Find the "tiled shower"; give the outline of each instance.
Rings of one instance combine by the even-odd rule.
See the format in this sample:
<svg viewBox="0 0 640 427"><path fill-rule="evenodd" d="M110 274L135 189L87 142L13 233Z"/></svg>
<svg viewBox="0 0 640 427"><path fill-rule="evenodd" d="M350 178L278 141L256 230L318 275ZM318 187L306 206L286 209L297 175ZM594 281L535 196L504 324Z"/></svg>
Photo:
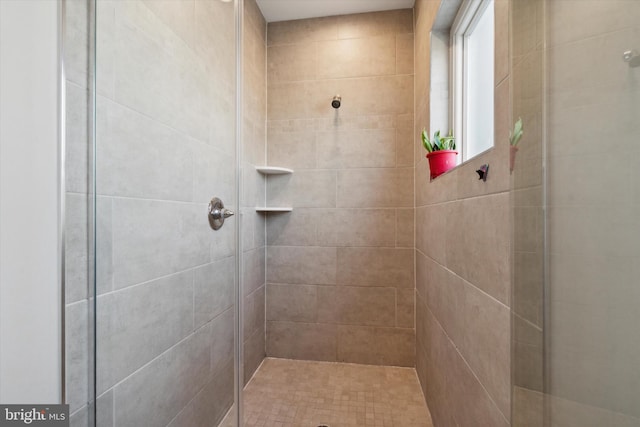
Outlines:
<svg viewBox="0 0 640 427"><path fill-rule="evenodd" d="M640 336L634 330L638 247L637 197L638 69L623 61L622 53L639 45L640 2L630 0L495 0L494 147L432 181L418 135L431 127L434 104L428 94L435 90L431 57L431 33L441 18L439 0L416 0L414 8L268 22L255 0L63 0L65 21L66 116L66 389L74 426L194 426L241 425L252 410L251 380L264 366L275 366L293 392L306 393L311 388L292 384L301 365L325 374L330 383L302 375L312 385L342 388L340 376L330 372L348 362L357 371L386 376L381 366L403 367L394 375L415 378L422 390L411 395L395 378L386 378L402 389L398 405L416 399L429 405L423 421L434 426L640 426L635 403ZM208 203L216 195L234 213L217 232L209 228ZM521 116L526 128L513 166L508 133ZM596 156L603 138L611 138L628 154ZM398 411L382 425L409 427ZM491 169L485 183L475 171L487 163ZM368 425L369 419L353 417L346 425ZM593 56L602 55L611 66L593 65ZM257 170L264 165L284 169L275 174ZM335 95L342 96L340 109L330 106ZM379 384L349 377L354 385Z"/></svg>

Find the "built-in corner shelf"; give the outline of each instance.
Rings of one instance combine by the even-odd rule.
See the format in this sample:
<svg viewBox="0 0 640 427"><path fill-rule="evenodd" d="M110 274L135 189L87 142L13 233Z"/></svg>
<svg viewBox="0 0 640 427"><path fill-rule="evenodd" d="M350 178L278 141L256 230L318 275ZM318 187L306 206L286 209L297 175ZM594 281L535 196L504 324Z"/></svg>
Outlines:
<svg viewBox="0 0 640 427"><path fill-rule="evenodd" d="M285 168L281 167L265 166L259 166L255 169L260 173L266 175L292 174L294 172L293 169Z"/></svg>
<svg viewBox="0 0 640 427"><path fill-rule="evenodd" d="M291 174L295 171L292 169L282 167L266 166L259 166L255 168L258 172L264 175L276 175ZM291 207L256 207L256 212L271 213L275 213L290 212L294 209Z"/></svg>
<svg viewBox="0 0 640 427"><path fill-rule="evenodd" d="M294 209L291 207L256 207L256 212L290 212Z"/></svg>

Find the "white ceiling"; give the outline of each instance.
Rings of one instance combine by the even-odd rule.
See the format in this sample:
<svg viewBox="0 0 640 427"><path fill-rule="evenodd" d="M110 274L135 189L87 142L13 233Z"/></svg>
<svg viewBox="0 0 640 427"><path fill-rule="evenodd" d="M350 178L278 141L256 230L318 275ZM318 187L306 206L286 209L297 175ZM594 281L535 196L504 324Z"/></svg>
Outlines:
<svg viewBox="0 0 640 427"><path fill-rule="evenodd" d="M256 0L265 18L269 22L291 20L317 17L359 13L388 10L411 8L414 6L415 0Z"/></svg>

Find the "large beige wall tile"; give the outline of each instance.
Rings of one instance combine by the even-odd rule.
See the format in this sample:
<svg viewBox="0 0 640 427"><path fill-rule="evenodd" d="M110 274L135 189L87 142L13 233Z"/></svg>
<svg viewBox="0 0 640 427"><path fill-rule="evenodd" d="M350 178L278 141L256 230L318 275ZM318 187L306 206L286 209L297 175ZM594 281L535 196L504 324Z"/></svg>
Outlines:
<svg viewBox="0 0 640 427"><path fill-rule="evenodd" d="M260 288L245 297L244 301L243 324L243 335L242 339L246 341L257 331L264 330L265 318L265 287L261 286Z"/></svg>
<svg viewBox="0 0 640 427"><path fill-rule="evenodd" d="M449 271L430 259L426 258L419 261L425 263L424 267L427 271L428 281L425 298L429 308L449 337L458 347L462 346L465 335L465 330L464 315L466 308L466 290L464 281L459 277Z"/></svg>
<svg viewBox="0 0 640 427"><path fill-rule="evenodd" d="M337 361L337 325L310 323L301 323L268 321L267 324L267 356L295 359L331 361Z"/></svg>
<svg viewBox="0 0 640 427"><path fill-rule="evenodd" d="M415 226L414 222L415 210L411 208L406 209L396 209L396 247L403 247L414 248L414 236Z"/></svg>
<svg viewBox="0 0 640 427"><path fill-rule="evenodd" d="M509 196L507 192L501 194L465 200L449 204L447 218L446 258L448 267L473 284L504 303L508 303L510 291L510 255Z"/></svg>
<svg viewBox="0 0 640 427"><path fill-rule="evenodd" d="M413 168L397 168L395 169L375 169L343 170L338 172L337 191L337 207L358 207L362 208L375 207L411 207L413 203Z"/></svg>
<svg viewBox="0 0 640 427"><path fill-rule="evenodd" d="M383 34L404 34L413 32L413 11L410 9L404 9L385 12L377 12L337 16L338 28L338 38L343 39L358 38L375 36Z"/></svg>
<svg viewBox="0 0 640 427"><path fill-rule="evenodd" d="M396 167L414 167L414 145L419 143L414 139L413 116L409 114L405 114L401 115L398 115L397 119L396 136Z"/></svg>
<svg viewBox="0 0 640 427"><path fill-rule="evenodd" d="M341 247L356 246L395 247L396 231L396 214L394 209L336 209L334 210L326 210L316 217L318 234L317 241L320 246L336 246Z"/></svg>
<svg viewBox="0 0 640 427"><path fill-rule="evenodd" d="M409 288L414 286L413 259L413 249L375 248L337 248L337 283L347 285L370 286L389 286L401 288Z"/></svg>
<svg viewBox="0 0 640 427"><path fill-rule="evenodd" d="M317 167L323 169L345 169L379 167L396 167L397 148L394 129L358 130L341 131L339 128L329 132L316 132L317 150Z"/></svg>
<svg viewBox="0 0 640 427"><path fill-rule="evenodd" d="M269 283L267 286L267 307L266 320L274 320L300 322L317 322L318 318L318 309L317 286L301 285L291 285L273 284Z"/></svg>
<svg viewBox="0 0 640 427"><path fill-rule="evenodd" d="M406 328L415 328L415 289L409 288L407 289L397 289L396 316L396 326Z"/></svg>
<svg viewBox="0 0 640 427"><path fill-rule="evenodd" d="M400 34L396 36L396 74L413 74L414 70L414 34Z"/></svg>
<svg viewBox="0 0 640 427"><path fill-rule="evenodd" d="M289 246L285 247L275 246L269 246L267 250L267 280L272 283L303 284L336 284L337 248L306 247L299 247Z"/></svg>
<svg viewBox="0 0 640 427"><path fill-rule="evenodd" d="M329 170L300 170L293 174L287 175L275 175L268 178L267 185L267 205L272 206L315 207L336 207L336 172Z"/></svg>
<svg viewBox="0 0 640 427"><path fill-rule="evenodd" d="M509 74L510 61L509 50L509 15L510 1L506 0L499 0L494 2L495 18L495 42L494 53L495 57L494 74L494 80L496 85L503 81Z"/></svg>
<svg viewBox="0 0 640 427"><path fill-rule="evenodd" d="M415 208L416 222L416 249L423 254L446 266L447 254L447 215L449 212L448 204L439 204L435 205Z"/></svg>
<svg viewBox="0 0 640 427"><path fill-rule="evenodd" d="M395 326L396 289L392 288L371 287L329 286L318 286L317 293L318 321L322 323L334 323L338 324Z"/></svg>
<svg viewBox="0 0 640 427"><path fill-rule="evenodd" d="M269 46L267 53L268 61L268 67L267 74L269 83L278 82L284 82L308 80L314 80L319 73L319 61L322 57L314 44L294 44L290 45Z"/></svg>
<svg viewBox="0 0 640 427"><path fill-rule="evenodd" d="M340 325L338 329L338 348L337 353L338 361L352 363L359 363L381 365L404 366L413 367L415 358L415 335L413 329L388 328L374 327Z"/></svg>
<svg viewBox="0 0 640 427"><path fill-rule="evenodd" d="M325 17L327 18L308 19L289 21L275 22L269 23L267 36L268 46L282 45L300 43L304 43L321 40L333 40L337 38L338 30L337 17Z"/></svg>
<svg viewBox="0 0 640 427"><path fill-rule="evenodd" d="M269 245L282 246L314 246L318 245L318 221L330 211L329 209L313 209L299 208L289 213L283 214L279 213L269 214L266 226L267 241Z"/></svg>
<svg viewBox="0 0 640 427"><path fill-rule="evenodd" d="M396 41L394 35L346 39L318 42L312 47L317 53L317 79L331 79L353 77L390 75L395 74Z"/></svg>
<svg viewBox="0 0 640 427"><path fill-rule="evenodd" d="M464 328L464 341L457 344L469 365L503 414L508 418L510 413L511 372L510 367L510 312L508 307L495 300L468 283L465 287Z"/></svg>
<svg viewBox="0 0 640 427"><path fill-rule="evenodd" d="M291 168L295 170L302 169L313 169L317 167L316 142L316 134L310 130L302 132L280 132L273 130L269 130L267 137L269 142L267 148L267 160L268 164Z"/></svg>

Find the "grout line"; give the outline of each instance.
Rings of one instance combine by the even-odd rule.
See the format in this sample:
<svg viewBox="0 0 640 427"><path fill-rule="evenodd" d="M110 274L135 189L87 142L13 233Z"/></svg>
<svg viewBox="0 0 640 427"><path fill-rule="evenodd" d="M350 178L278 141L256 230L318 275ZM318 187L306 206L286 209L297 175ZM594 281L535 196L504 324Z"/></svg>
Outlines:
<svg viewBox="0 0 640 427"><path fill-rule="evenodd" d="M499 300L495 297L488 293L471 282L467 279L461 276L454 271L445 266L431 257L423 253L423 252L416 248L416 251L436 264L451 274L463 281L464 284L468 284L476 290L488 297L502 306L511 312L511 308L505 303Z"/></svg>

